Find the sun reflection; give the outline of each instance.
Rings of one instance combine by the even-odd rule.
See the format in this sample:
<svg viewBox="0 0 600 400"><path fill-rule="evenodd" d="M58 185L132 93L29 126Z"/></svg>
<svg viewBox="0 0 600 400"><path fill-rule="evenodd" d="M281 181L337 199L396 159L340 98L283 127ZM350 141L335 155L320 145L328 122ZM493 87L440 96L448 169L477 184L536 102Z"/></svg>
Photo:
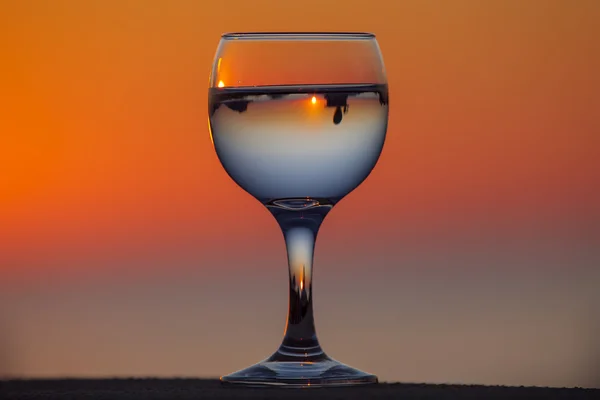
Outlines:
<svg viewBox="0 0 600 400"><path fill-rule="evenodd" d="M316 96L312 96L312 99L311 100L312 104L316 104L317 103L317 99Z"/></svg>
<svg viewBox="0 0 600 400"><path fill-rule="evenodd" d="M219 81L217 86L220 88L223 88L225 85L223 81Z"/></svg>

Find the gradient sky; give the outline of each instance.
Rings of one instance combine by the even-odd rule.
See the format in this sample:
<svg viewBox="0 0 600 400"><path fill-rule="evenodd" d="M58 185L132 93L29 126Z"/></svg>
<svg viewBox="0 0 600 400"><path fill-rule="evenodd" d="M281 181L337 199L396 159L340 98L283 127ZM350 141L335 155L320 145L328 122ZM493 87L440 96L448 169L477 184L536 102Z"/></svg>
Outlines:
<svg viewBox="0 0 600 400"><path fill-rule="evenodd" d="M220 33L231 31L371 31L377 35L388 73L391 111L387 142L378 165L364 184L335 207L322 226L316 248L314 286L316 325L323 348L334 358L379 375L382 380L556 386L600 386L600 114L600 2L592 0L384 1L132 1L10 1L0 5L0 358L0 376L223 375L266 357L279 346L287 308L287 274L283 239L270 213L228 179L212 148L207 129L207 82Z"/></svg>

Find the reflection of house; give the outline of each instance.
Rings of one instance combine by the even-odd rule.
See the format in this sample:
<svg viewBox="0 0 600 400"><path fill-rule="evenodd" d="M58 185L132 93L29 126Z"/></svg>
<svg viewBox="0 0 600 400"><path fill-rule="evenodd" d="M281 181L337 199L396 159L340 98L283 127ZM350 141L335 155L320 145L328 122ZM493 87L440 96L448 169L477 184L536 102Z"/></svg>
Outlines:
<svg viewBox="0 0 600 400"><path fill-rule="evenodd" d="M247 111L248 105L253 100L235 99L228 99L223 97L219 97L221 98L211 99L210 102L209 111L211 116L218 110L221 105L224 105L230 109L237 112L242 113Z"/></svg>
<svg viewBox="0 0 600 400"><path fill-rule="evenodd" d="M248 107L248 104L252 101L248 100L231 100L223 103L226 106L232 110L241 113L246 111Z"/></svg>
<svg viewBox="0 0 600 400"><path fill-rule="evenodd" d="M347 100L348 98L348 94L340 93L329 93L324 95L326 102L326 108L335 108L333 119L333 123L337 125L342 121L343 115L348 112L348 105Z"/></svg>
<svg viewBox="0 0 600 400"><path fill-rule="evenodd" d="M326 107L328 108L333 107L337 108L338 107L343 107L346 111L348 107L347 101L348 97L348 94L344 93L328 93L324 95L324 97L326 101Z"/></svg>

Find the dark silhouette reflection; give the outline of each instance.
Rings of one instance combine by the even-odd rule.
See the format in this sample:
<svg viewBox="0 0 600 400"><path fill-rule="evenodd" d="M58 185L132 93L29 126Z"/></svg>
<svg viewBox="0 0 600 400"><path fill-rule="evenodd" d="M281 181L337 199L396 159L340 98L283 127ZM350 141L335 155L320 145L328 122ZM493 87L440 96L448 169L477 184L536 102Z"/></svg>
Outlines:
<svg viewBox="0 0 600 400"><path fill-rule="evenodd" d="M209 116L211 116L212 117L219 108L221 104L221 103L212 99L209 99Z"/></svg>
<svg viewBox="0 0 600 400"><path fill-rule="evenodd" d="M211 116L218 110L221 105L224 105L230 109L239 113L246 112L248 108L248 104L252 102L252 100L235 99L233 100L229 100L220 102L218 101L212 101L209 106L209 112Z"/></svg>
<svg viewBox="0 0 600 400"><path fill-rule="evenodd" d="M349 106L347 102L348 97L348 93L329 93L324 96L326 100L326 108L336 108L333 117L333 123L337 125L342 121L343 115L347 113Z"/></svg>
<svg viewBox="0 0 600 400"><path fill-rule="evenodd" d="M228 101L223 104L232 110L241 113L247 111L248 105L251 101L252 100L234 100L232 101Z"/></svg>
<svg viewBox="0 0 600 400"><path fill-rule="evenodd" d="M388 90L387 85L376 85L368 86L357 92L356 88L332 85L331 87L299 87L293 90L290 88L255 88L244 90L237 90L233 92L222 88L213 88L209 89L209 115L213 116L220 106L224 105L230 109L239 113L243 113L247 111L249 104L254 101L248 98L266 95L269 99L278 100L293 94L322 94L326 102L325 108L334 108L333 123L337 125L341 123L344 115L348 113L349 109L348 98L363 94L368 92L378 95L380 105L388 105Z"/></svg>
<svg viewBox="0 0 600 400"><path fill-rule="evenodd" d="M388 91L386 86L385 89L378 92L379 99L380 105L387 105L388 103Z"/></svg>

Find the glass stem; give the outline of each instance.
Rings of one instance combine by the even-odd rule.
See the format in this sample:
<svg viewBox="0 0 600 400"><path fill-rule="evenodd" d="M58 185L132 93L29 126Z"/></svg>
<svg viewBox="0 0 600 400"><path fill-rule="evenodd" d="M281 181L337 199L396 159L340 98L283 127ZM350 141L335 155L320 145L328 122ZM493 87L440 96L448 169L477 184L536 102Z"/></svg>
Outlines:
<svg viewBox="0 0 600 400"><path fill-rule="evenodd" d="M317 341L314 323L312 296L312 267L315 238L315 232L306 227L295 227L284 232L287 250L289 271L289 297L288 318L284 341L291 345L304 346L312 341Z"/></svg>
<svg viewBox="0 0 600 400"><path fill-rule="evenodd" d="M274 361L319 361L327 358L320 346L317 338L314 321L312 284L313 280L313 259L315 242L319 228L325 216L332 207L318 206L305 211L271 210L275 216L282 230L285 239L287 251L289 272L289 300L287 324L282 344L277 352L270 358Z"/></svg>

